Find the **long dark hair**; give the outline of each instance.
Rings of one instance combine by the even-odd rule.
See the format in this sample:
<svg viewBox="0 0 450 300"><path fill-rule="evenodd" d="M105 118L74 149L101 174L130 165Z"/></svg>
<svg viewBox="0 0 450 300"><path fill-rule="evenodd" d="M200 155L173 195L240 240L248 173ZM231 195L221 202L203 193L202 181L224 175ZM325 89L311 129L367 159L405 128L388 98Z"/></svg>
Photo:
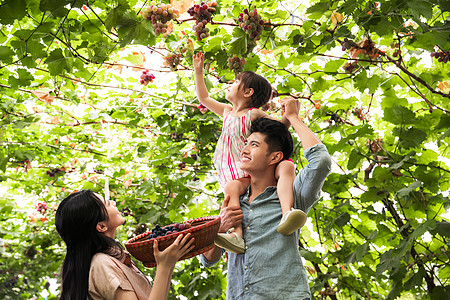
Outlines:
<svg viewBox="0 0 450 300"><path fill-rule="evenodd" d="M98 222L108 220L108 216L105 204L95 193L90 190L84 190L74 193L65 198L60 204L56 212L55 219L56 228L59 234L67 246L67 252L62 267L62 288L60 300L86 300L88 296L88 283L91 259L97 253L101 252L109 254L116 257L121 257L123 253L121 245L111 238L97 231L96 227Z"/></svg>

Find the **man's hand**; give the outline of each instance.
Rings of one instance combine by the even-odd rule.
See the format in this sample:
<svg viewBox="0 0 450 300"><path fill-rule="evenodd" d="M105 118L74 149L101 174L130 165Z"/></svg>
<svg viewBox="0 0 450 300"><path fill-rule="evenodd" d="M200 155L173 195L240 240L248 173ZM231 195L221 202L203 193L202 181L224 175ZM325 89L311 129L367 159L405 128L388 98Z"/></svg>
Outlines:
<svg viewBox="0 0 450 300"><path fill-rule="evenodd" d="M281 100L281 106L285 113L284 116L288 119L292 118L293 117L298 117L300 106L300 102L292 97L286 97L282 99Z"/></svg>
<svg viewBox="0 0 450 300"><path fill-rule="evenodd" d="M234 227L234 228L241 224L243 217L242 210L238 207L230 207L228 206L230 198L228 195L224 200L221 209L219 216L221 217L221 223L219 229L219 233L223 233L227 232L230 228Z"/></svg>

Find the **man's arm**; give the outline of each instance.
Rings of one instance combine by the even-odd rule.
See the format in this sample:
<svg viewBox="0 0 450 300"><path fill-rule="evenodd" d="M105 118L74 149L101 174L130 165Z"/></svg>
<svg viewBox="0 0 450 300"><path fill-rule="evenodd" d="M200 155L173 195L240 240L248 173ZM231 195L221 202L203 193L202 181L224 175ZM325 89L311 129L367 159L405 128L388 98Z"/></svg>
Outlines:
<svg viewBox="0 0 450 300"><path fill-rule="evenodd" d="M318 138L303 122L298 116L298 112L299 101L292 99L282 99L282 106L285 110L285 114L291 123L302 143L305 157L308 161L308 165L299 171L294 182L295 208L302 209L306 214L312 206L320 197L321 190L326 178L330 172L331 168L331 158L326 148Z"/></svg>
<svg viewBox="0 0 450 300"><path fill-rule="evenodd" d="M238 207L229 207L228 204L231 197L227 196L224 201L219 215L221 218L221 222L218 233L223 233L227 232L230 228L238 226L242 221L243 217L242 210ZM202 254L208 263L213 263L217 262L220 258L222 254L222 249L214 245L214 248Z"/></svg>
<svg viewBox="0 0 450 300"><path fill-rule="evenodd" d="M303 149L307 149L317 144L321 144L321 142L318 138L303 122L298 115L300 105L299 101L291 97L286 97L281 100L282 107L283 107L285 111L284 117L288 120L296 132L302 144Z"/></svg>

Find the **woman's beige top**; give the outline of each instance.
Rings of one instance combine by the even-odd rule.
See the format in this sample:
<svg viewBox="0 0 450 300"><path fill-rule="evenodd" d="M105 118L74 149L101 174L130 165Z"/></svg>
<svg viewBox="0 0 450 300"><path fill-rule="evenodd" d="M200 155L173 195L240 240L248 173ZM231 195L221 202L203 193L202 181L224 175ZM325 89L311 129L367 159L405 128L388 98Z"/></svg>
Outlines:
<svg viewBox="0 0 450 300"><path fill-rule="evenodd" d="M89 276L89 298L95 300L114 300L115 294L118 288L127 291L134 291L136 294L139 300L147 300L150 294L152 285L148 279L132 262L128 253L126 253L121 261L109 255L102 253L97 253L92 257Z"/></svg>

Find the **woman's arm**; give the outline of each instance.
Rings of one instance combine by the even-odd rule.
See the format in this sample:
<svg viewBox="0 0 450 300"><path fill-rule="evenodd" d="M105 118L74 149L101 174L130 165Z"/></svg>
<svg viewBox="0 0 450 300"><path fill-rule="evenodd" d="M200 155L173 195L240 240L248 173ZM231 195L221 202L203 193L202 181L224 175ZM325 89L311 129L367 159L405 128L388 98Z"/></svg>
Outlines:
<svg viewBox="0 0 450 300"><path fill-rule="evenodd" d="M204 81L203 67L204 65L204 55L201 51L193 56L194 73L195 79L196 93L198 98L200 102L213 112L219 115L224 116L227 112L231 110L231 106L213 99L210 97Z"/></svg>
<svg viewBox="0 0 450 300"><path fill-rule="evenodd" d="M151 300L157 300L166 299L168 295L171 280L174 267L179 258L190 252L195 246L191 244L194 242L194 238L191 238L191 234L189 233L184 236L180 234L171 245L161 252L158 247L158 243L155 239L153 246L156 263L156 273L150 295L148 299ZM132 291L125 291L120 288L116 291L115 300L137 300L136 294Z"/></svg>

